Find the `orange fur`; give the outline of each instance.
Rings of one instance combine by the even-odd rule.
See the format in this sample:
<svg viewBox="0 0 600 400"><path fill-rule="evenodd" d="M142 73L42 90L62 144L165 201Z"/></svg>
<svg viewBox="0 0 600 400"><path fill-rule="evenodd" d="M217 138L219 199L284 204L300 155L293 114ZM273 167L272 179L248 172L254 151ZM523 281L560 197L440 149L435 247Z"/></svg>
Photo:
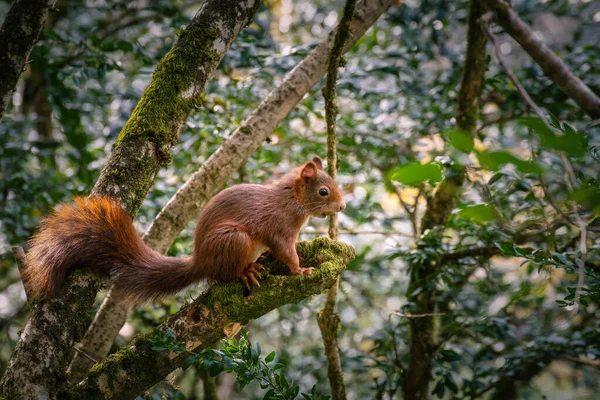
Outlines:
<svg viewBox="0 0 600 400"><path fill-rule="evenodd" d="M256 258L267 248L279 259L287 264L293 274L310 273L310 270L300 268L294 245L301 228L310 215L320 217L342 210L345 206L339 190L333 181L322 169L321 159L316 158L293 170L274 185L237 185L223 191L213 198L201 213L196 230L193 256L189 258L166 257L150 249L136 233L129 216L114 199L103 197L75 198L73 204L60 204L52 214L43 220L38 231L30 241L24 277L34 298L46 298L53 294L64 279L68 271L74 268L85 268L102 276L111 276L117 291L131 302L138 303L157 299L176 292L189 285L204 279L226 282L242 279L254 282L258 276ZM327 189L327 196L322 194L323 187Z"/></svg>

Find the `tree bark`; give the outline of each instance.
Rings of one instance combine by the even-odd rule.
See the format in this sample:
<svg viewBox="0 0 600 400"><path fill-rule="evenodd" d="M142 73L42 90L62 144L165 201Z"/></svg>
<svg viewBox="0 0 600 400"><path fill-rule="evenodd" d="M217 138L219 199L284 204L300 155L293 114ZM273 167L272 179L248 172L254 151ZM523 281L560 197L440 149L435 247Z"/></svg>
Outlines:
<svg viewBox="0 0 600 400"><path fill-rule="evenodd" d="M283 81L263 100L257 108L232 134L229 138L176 193L159 214L143 237L144 241L155 250L164 253L188 222L196 217L200 210L209 200L260 146L268 136L306 94L325 74L328 56L333 40L333 33L325 41L321 43L285 77ZM107 296L82 342L82 348L96 359L105 357L126 318L128 306L112 296ZM360 1L356 7L355 16L351 25L351 36L343 50L348 51L352 46L380 16L393 4L394 0ZM70 371L78 377L85 376L92 363L82 355L76 354Z"/></svg>
<svg viewBox="0 0 600 400"><path fill-rule="evenodd" d="M436 301L435 275L438 267L432 259L420 264L410 265L410 277L407 296L411 314L421 314L426 316L409 318L409 365L406 369L403 391L405 400L424 400L429 398L429 384L431 380L431 368L437 345L435 325ZM481 95L486 64L486 34L479 22L484 11L476 1L472 1L470 6L467 37L467 47L464 73L459 94L456 117L457 128L473 136L474 135L479 114L479 100ZM441 237L451 212L460 193L464 177L463 171L450 171L428 202L427 208L421 222L421 234L430 233Z"/></svg>
<svg viewBox="0 0 600 400"><path fill-rule="evenodd" d="M200 95L208 79L241 29L250 22L259 4L258 0L243 2L232 0L210 0L206 1L179 38L173 49L160 61L149 85L129 120L122 130L114 150L93 190L92 195L110 196L119 200L126 211L131 215L135 214L151 186L159 168L169 160L171 147L178 141L179 132L190 113L200 102ZM89 312L101 283L98 278L82 271L77 271L68 277L54 298L40 302L34 307L20 340L14 351L0 386L0 394L5 397L36 398L41 397L54 398L59 386L63 383L72 347L83 335L90 322Z"/></svg>
<svg viewBox="0 0 600 400"><path fill-rule="evenodd" d="M573 74L563 61L538 38L527 24L522 21L508 3L502 0L477 0L485 9L494 13L496 22L521 45L524 50L539 64L545 74L566 94L570 97L592 118L600 118L600 99L586 84Z"/></svg>
<svg viewBox="0 0 600 400"><path fill-rule="evenodd" d="M25 68L30 52L37 41L47 18L50 13L54 11L57 5L57 0L33 0L29 1L14 1L11 6L0 29L0 85L0 122L2 121L4 113L7 108L20 76Z"/></svg>
<svg viewBox="0 0 600 400"><path fill-rule="evenodd" d="M262 279L260 287L254 287L251 294L247 297L243 296L244 287L241 282L213 286L190 305L185 307L159 326L160 331L172 331L178 339L185 341L185 350L196 352L204 349L224 337L231 327L240 327L272 310L289 303L297 303L310 296L321 293L333 284L348 262L354 258L354 250L351 246L325 238L321 238L308 242L301 242L296 245L301 265L305 267L315 267L313 274L305 276L285 276L266 273ZM181 366L187 354L153 351L149 340L154 334L148 333L135 340L128 346L96 365L90 370L88 378L74 388L66 388L62 396L67 399L119 399L132 398L157 383L175 369ZM271 272L285 271L287 267L270 256L262 264Z"/></svg>

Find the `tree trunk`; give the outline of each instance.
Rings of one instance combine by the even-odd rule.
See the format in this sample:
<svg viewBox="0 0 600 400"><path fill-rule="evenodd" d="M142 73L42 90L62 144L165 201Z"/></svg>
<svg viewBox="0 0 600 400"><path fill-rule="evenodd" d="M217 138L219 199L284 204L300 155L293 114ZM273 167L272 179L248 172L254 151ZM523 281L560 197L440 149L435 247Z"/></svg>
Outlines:
<svg viewBox="0 0 600 400"><path fill-rule="evenodd" d="M429 398L429 386L432 374L431 367L437 346L436 319L436 282L437 266L434 260L429 260L421 264L410 265L410 277L406 300L411 304L409 313L417 315L409 320L410 341L409 346L409 365L406 369L403 391L405 400L424 400ZM464 73L459 94L456 118L458 128L473 136L474 135L479 113L479 99L481 95L486 64L486 34L479 22L483 11L477 2L471 1L467 36L467 50ZM451 171L428 201L427 209L421 221L421 234L428 232L441 237L449 216L460 193L464 177L463 171Z"/></svg>
<svg viewBox="0 0 600 400"><path fill-rule="evenodd" d="M0 123L18 82L19 78L27 63L30 52L37 41L48 16L56 8L57 0L33 0L29 1L14 1L6 16L5 20L0 28L0 78Z"/></svg>
<svg viewBox="0 0 600 400"><path fill-rule="evenodd" d="M200 94L225 53L241 29L251 21L260 1L211 0L204 3L171 50L159 63L150 83L121 133L114 150L91 194L109 196L118 199L129 214L134 215L150 188L158 169L170 159L170 149L178 140L180 130L191 112L200 102ZM100 284L99 279L89 274L78 271L69 277L53 299L41 301L35 305L19 342L14 351L0 386L0 394L6 397L45 397L54 398L59 386L63 383L72 347L82 336L89 324L89 312Z"/></svg>
<svg viewBox="0 0 600 400"><path fill-rule="evenodd" d="M154 250L164 253L182 230L199 212L208 201L261 145L267 137L288 114L311 88L325 75L327 60L333 38L333 34L321 43L285 77L283 81L263 100L257 108L232 134L229 138L176 193L159 214L142 239ZM95 359L101 359L106 356L115 338L126 319L128 306L112 296L107 296L82 342L82 348ZM351 36L343 50L347 52L375 21L393 4L394 0L360 1L356 7L355 16L351 25ZM85 375L93 363L81 354L77 354L70 368L74 377L71 381L78 382Z"/></svg>

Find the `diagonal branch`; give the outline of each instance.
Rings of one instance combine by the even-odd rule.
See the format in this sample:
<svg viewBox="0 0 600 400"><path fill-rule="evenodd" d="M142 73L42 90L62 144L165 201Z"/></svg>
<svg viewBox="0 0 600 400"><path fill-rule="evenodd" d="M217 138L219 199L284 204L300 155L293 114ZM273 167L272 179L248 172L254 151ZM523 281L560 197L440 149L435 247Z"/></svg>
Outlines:
<svg viewBox="0 0 600 400"><path fill-rule="evenodd" d="M12 95L17 85L20 76L26 67L31 50L37 41L47 18L49 14L57 8L57 0L34 0L30 1L14 1L11 6L0 29L0 85L0 123Z"/></svg>
<svg viewBox="0 0 600 400"><path fill-rule="evenodd" d="M170 159L170 149L178 140L180 130L191 112L199 103L206 83L240 30L250 22L259 4L258 0L239 2L235 0L207 0L203 5L166 56L159 63L150 83L121 133L111 156L107 162L91 194L109 196L118 199L129 214L134 215L152 184L157 171ZM77 271L68 277L54 298L40 302L33 308L20 340L14 350L0 387L0 396L15 398L53 398L64 377L73 344L81 338L89 323L89 312L101 283L100 279L82 271Z"/></svg>
<svg viewBox="0 0 600 400"><path fill-rule="evenodd" d="M593 118L600 118L600 99L584 82L574 75L562 60L539 39L527 24L523 22L509 4L502 0L477 0L485 9L494 13L496 22L511 36L518 42L521 46L540 66L546 75L566 94L570 97L589 115Z"/></svg>
<svg viewBox="0 0 600 400"><path fill-rule="evenodd" d="M213 343L226 336L226 332L238 329L249 322L285 304L297 303L310 296L321 293L333 284L348 262L354 258L354 250L351 246L325 238L321 238L308 242L301 242L296 245L301 264L305 267L315 267L313 274L305 276L285 276L268 274L262 278L260 287L255 287L249 296L243 297L243 283L215 285L197 299L190 305L185 307L159 326L160 331L170 330L179 338L185 341L186 350L195 352L205 349ZM154 352L148 339L153 335L149 333L138 338L129 345L93 367L86 379L74 389L75 396L69 398L86 399L113 399L132 398L157 383L176 368L181 367L185 358L185 353ZM262 264L270 271L285 271L285 267L270 255ZM66 393L72 392L66 388Z"/></svg>
<svg viewBox="0 0 600 400"><path fill-rule="evenodd" d="M208 201L261 145L268 136L306 94L325 74L328 56L333 40L333 34L308 54L260 104L248 118L233 132L229 138L179 190L158 215L143 238L148 245L157 251L164 253L190 220L194 219L202 208ZM82 348L88 353L99 359L105 357L126 318L128 307L114 298L110 290L82 343ZM343 51L348 51L375 21L393 4L394 0L359 1L356 7L355 16L351 24L351 35ZM84 357L76 355L78 366L71 365L71 372L75 381L84 376L91 365Z"/></svg>

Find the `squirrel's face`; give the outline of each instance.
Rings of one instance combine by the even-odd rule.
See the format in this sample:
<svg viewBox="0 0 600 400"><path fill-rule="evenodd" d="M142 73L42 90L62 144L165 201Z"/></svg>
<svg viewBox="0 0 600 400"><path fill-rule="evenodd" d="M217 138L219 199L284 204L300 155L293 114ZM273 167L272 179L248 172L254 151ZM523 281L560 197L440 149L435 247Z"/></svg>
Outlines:
<svg viewBox="0 0 600 400"><path fill-rule="evenodd" d="M322 162L319 157L315 157L301 168L300 176L297 180L297 185L300 186L298 191L302 199L302 203L306 208L310 216L321 218L327 217L330 214L344 210L346 206L340 190L331 177L324 172Z"/></svg>

